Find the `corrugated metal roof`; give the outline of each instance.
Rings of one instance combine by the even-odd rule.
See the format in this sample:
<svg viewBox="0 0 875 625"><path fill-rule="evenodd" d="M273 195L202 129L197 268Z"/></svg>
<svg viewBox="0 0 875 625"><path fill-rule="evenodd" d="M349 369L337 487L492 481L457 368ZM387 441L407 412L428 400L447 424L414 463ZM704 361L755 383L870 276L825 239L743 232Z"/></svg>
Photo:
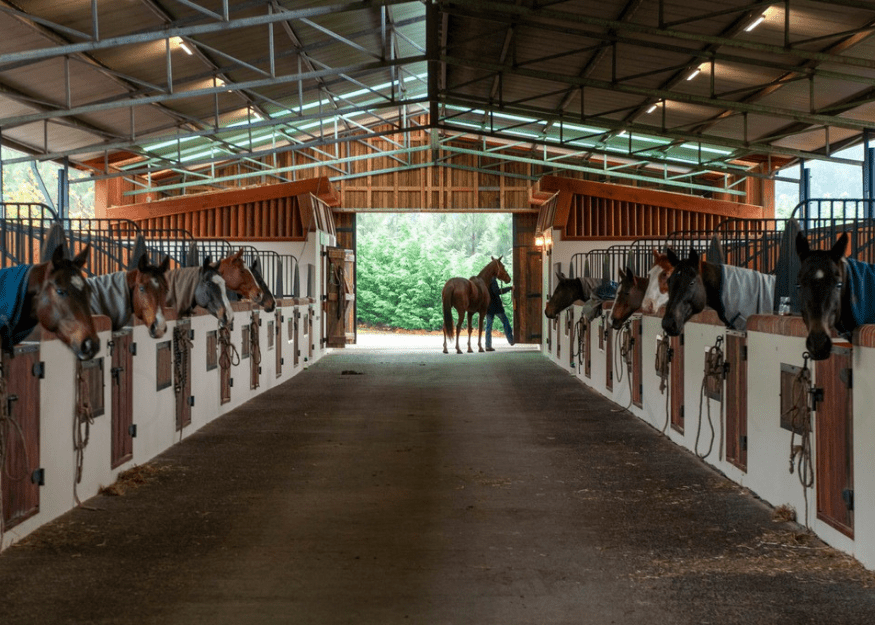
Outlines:
<svg viewBox="0 0 875 625"><path fill-rule="evenodd" d="M99 3L95 21L90 0L20 0L0 15L0 126L3 138L41 158L70 157L74 162L99 164L121 151L144 157L128 161L132 172L162 168L209 167L212 163L305 146L331 146L372 125L408 125L415 114L438 112L431 122L443 139L458 134L487 136L491 141L546 146L546 154L577 153L577 163L642 162L658 178L668 171L736 172L745 159L756 164L768 153L776 163L823 157L862 139L864 129L875 123L875 12L855 0L792 0L769 5L731 0L573 0L541 6L526 0L469 0L346 2L280 0L232 5L226 21L221 0L194 0L198 7L156 0ZM785 32L785 6L789 6L789 30Z"/></svg>

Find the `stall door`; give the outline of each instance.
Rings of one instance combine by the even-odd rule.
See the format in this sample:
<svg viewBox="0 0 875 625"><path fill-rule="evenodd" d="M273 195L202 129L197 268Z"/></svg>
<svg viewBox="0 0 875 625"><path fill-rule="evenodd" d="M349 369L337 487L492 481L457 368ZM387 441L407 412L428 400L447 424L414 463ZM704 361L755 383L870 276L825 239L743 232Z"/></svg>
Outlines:
<svg viewBox="0 0 875 625"><path fill-rule="evenodd" d="M817 361L815 367L815 378L817 386L823 390L823 400L818 403L815 421L816 457L817 513L818 518L850 537L854 534L852 453L853 445L852 414L852 386L851 349L834 346L832 354L827 360Z"/></svg>
<svg viewBox="0 0 875 625"><path fill-rule="evenodd" d="M248 342L249 340L250 368L250 390L258 389L260 384L261 362L260 333L260 314L256 311L251 312L251 321L249 327Z"/></svg>
<svg viewBox="0 0 875 625"><path fill-rule="evenodd" d="M343 347L347 344L354 344L356 338L355 315L355 255L353 251L329 246L326 250L325 292L326 299L323 311L325 316L327 347Z"/></svg>
<svg viewBox="0 0 875 625"><path fill-rule="evenodd" d="M613 344L614 340L613 328L603 317L601 332L602 331L604 335L604 342L606 369L606 389L613 392L614 370L615 366L614 359L614 348Z"/></svg>
<svg viewBox="0 0 875 625"><path fill-rule="evenodd" d="M642 349L643 339L643 325L640 317L636 317L631 320L632 343L631 348L632 352L631 393L631 400L634 405L639 407L643 407L643 353Z"/></svg>
<svg viewBox="0 0 875 625"><path fill-rule="evenodd" d="M680 336L671 338L671 343L672 355L670 367L670 386L671 424L674 429L682 433L684 429L684 338L682 333Z"/></svg>
<svg viewBox="0 0 875 625"><path fill-rule="evenodd" d="M113 333L113 341L111 363L111 405L112 415L111 468L115 468L132 459L133 455L133 441L132 437L133 415L133 340L132 331L127 330Z"/></svg>
<svg viewBox="0 0 875 625"><path fill-rule="evenodd" d="M174 362L173 380L176 403L176 429L180 430L191 424L191 407L193 400L191 393L191 354L190 321L179 321L174 329L173 340L173 350Z"/></svg>
<svg viewBox="0 0 875 625"><path fill-rule="evenodd" d="M279 307L275 309L275 315L273 327L273 339L275 352L275 375L278 379L282 374L282 365L284 364L283 355L284 351L282 347L283 343L281 339L282 335L282 328L283 318L282 311Z"/></svg>
<svg viewBox="0 0 875 625"><path fill-rule="evenodd" d="M726 403L725 407L726 415L726 457L729 462L745 472L747 467L747 358L746 335L727 332L726 343L725 361L728 365L728 370L726 376Z"/></svg>
<svg viewBox="0 0 875 625"><path fill-rule="evenodd" d="M2 523L5 531L39 512L39 479L36 474L40 461L40 368L38 346L15 347L15 356L11 359L6 353L2 355L5 396L0 397L0 401L5 401L10 421L16 425L4 424L7 451L4 466L0 472L0 488L2 492L3 514Z"/></svg>

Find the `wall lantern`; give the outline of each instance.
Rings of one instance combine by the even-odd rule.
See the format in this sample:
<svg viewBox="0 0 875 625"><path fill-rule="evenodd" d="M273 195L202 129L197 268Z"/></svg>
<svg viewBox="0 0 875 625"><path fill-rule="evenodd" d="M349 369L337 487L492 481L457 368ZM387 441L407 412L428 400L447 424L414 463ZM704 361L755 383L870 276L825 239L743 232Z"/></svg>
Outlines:
<svg viewBox="0 0 875 625"><path fill-rule="evenodd" d="M535 238L535 246L540 249L542 249L543 248L545 243L545 239L543 235L537 235Z"/></svg>

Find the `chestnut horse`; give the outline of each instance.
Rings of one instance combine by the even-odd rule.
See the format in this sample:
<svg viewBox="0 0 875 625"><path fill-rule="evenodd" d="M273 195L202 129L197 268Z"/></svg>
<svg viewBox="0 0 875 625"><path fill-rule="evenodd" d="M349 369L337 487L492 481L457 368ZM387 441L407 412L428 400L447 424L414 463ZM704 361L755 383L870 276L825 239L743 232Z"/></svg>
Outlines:
<svg viewBox="0 0 875 625"><path fill-rule="evenodd" d="M615 300L610 315L612 326L615 330L619 330L632 315L640 309L648 286L648 278L635 276L630 267L619 270L620 281Z"/></svg>
<svg viewBox="0 0 875 625"><path fill-rule="evenodd" d="M25 339L34 327L38 324L59 337L74 353L79 360L90 360L100 351L100 345L89 306L90 289L82 270L89 257L90 245L86 245L72 260L64 259L64 246L57 246L50 261L34 265L21 265L2 270L0 277L2 288L2 303L0 307L0 332L3 350L11 351L15 345Z"/></svg>
<svg viewBox="0 0 875 625"><path fill-rule="evenodd" d="M856 261L845 257L849 236L844 232L829 250L811 250L806 236L800 232L796 238L796 250L801 262L798 278L801 314L807 329L806 348L813 360L826 360L832 352L832 341L830 334L833 329L845 336L849 337L858 325L875 323L875 310L872 305L872 299L875 292L875 265Z"/></svg>
<svg viewBox="0 0 875 625"><path fill-rule="evenodd" d="M655 313L668 302L668 277L672 274L673 268L666 254L662 254L657 250L653 249L654 263L648 273L648 282L641 308L646 313Z"/></svg>
<svg viewBox="0 0 875 625"><path fill-rule="evenodd" d="M88 282L91 287L91 310L93 314L106 315L111 319L113 331L117 331L128 324L132 314L146 325L152 338L161 338L165 334L167 325L164 310L164 305L169 289L165 274L169 266L170 258L166 257L160 266L151 265L147 254L140 255L137 269L117 272L89 278Z"/></svg>
<svg viewBox="0 0 875 625"><path fill-rule="evenodd" d="M588 277L576 278L567 278L562 272L557 272L558 283L545 306L545 316L551 319L556 319L562 311L569 307L576 301L587 301L592 297L603 283L600 279Z"/></svg>
<svg viewBox="0 0 875 625"><path fill-rule="evenodd" d="M252 272L246 265L242 258L244 251L241 247L237 253L222 259L218 265L218 272L224 280L227 289L236 293L242 297L250 299L257 304L261 304L264 297L264 292L258 283Z"/></svg>
<svg viewBox="0 0 875 625"><path fill-rule="evenodd" d="M457 353L462 353L458 342L466 312L468 323L468 353L474 352L471 346L472 325L473 315L479 312L478 352L485 352L481 344L485 315L490 302L489 285L494 277L506 283L511 280L499 257L492 259L478 275L468 279L457 277L452 278L447 281L442 291L442 297L444 320L444 342L443 353L448 353L447 346L447 336L452 342L453 336L453 324L452 309L455 308L459 317L455 340Z"/></svg>

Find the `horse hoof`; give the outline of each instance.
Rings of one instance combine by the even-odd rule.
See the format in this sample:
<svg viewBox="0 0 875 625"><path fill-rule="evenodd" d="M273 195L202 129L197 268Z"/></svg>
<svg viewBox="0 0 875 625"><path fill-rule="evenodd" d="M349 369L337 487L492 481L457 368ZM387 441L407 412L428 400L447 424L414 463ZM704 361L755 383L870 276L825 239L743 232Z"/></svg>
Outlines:
<svg viewBox="0 0 875 625"><path fill-rule="evenodd" d="M448 351L445 347L443 350L444 355L445 354L449 353L448 352Z"/></svg>
<svg viewBox="0 0 875 625"><path fill-rule="evenodd" d="M457 354L462 354L463 352L459 349L457 349Z"/></svg>

